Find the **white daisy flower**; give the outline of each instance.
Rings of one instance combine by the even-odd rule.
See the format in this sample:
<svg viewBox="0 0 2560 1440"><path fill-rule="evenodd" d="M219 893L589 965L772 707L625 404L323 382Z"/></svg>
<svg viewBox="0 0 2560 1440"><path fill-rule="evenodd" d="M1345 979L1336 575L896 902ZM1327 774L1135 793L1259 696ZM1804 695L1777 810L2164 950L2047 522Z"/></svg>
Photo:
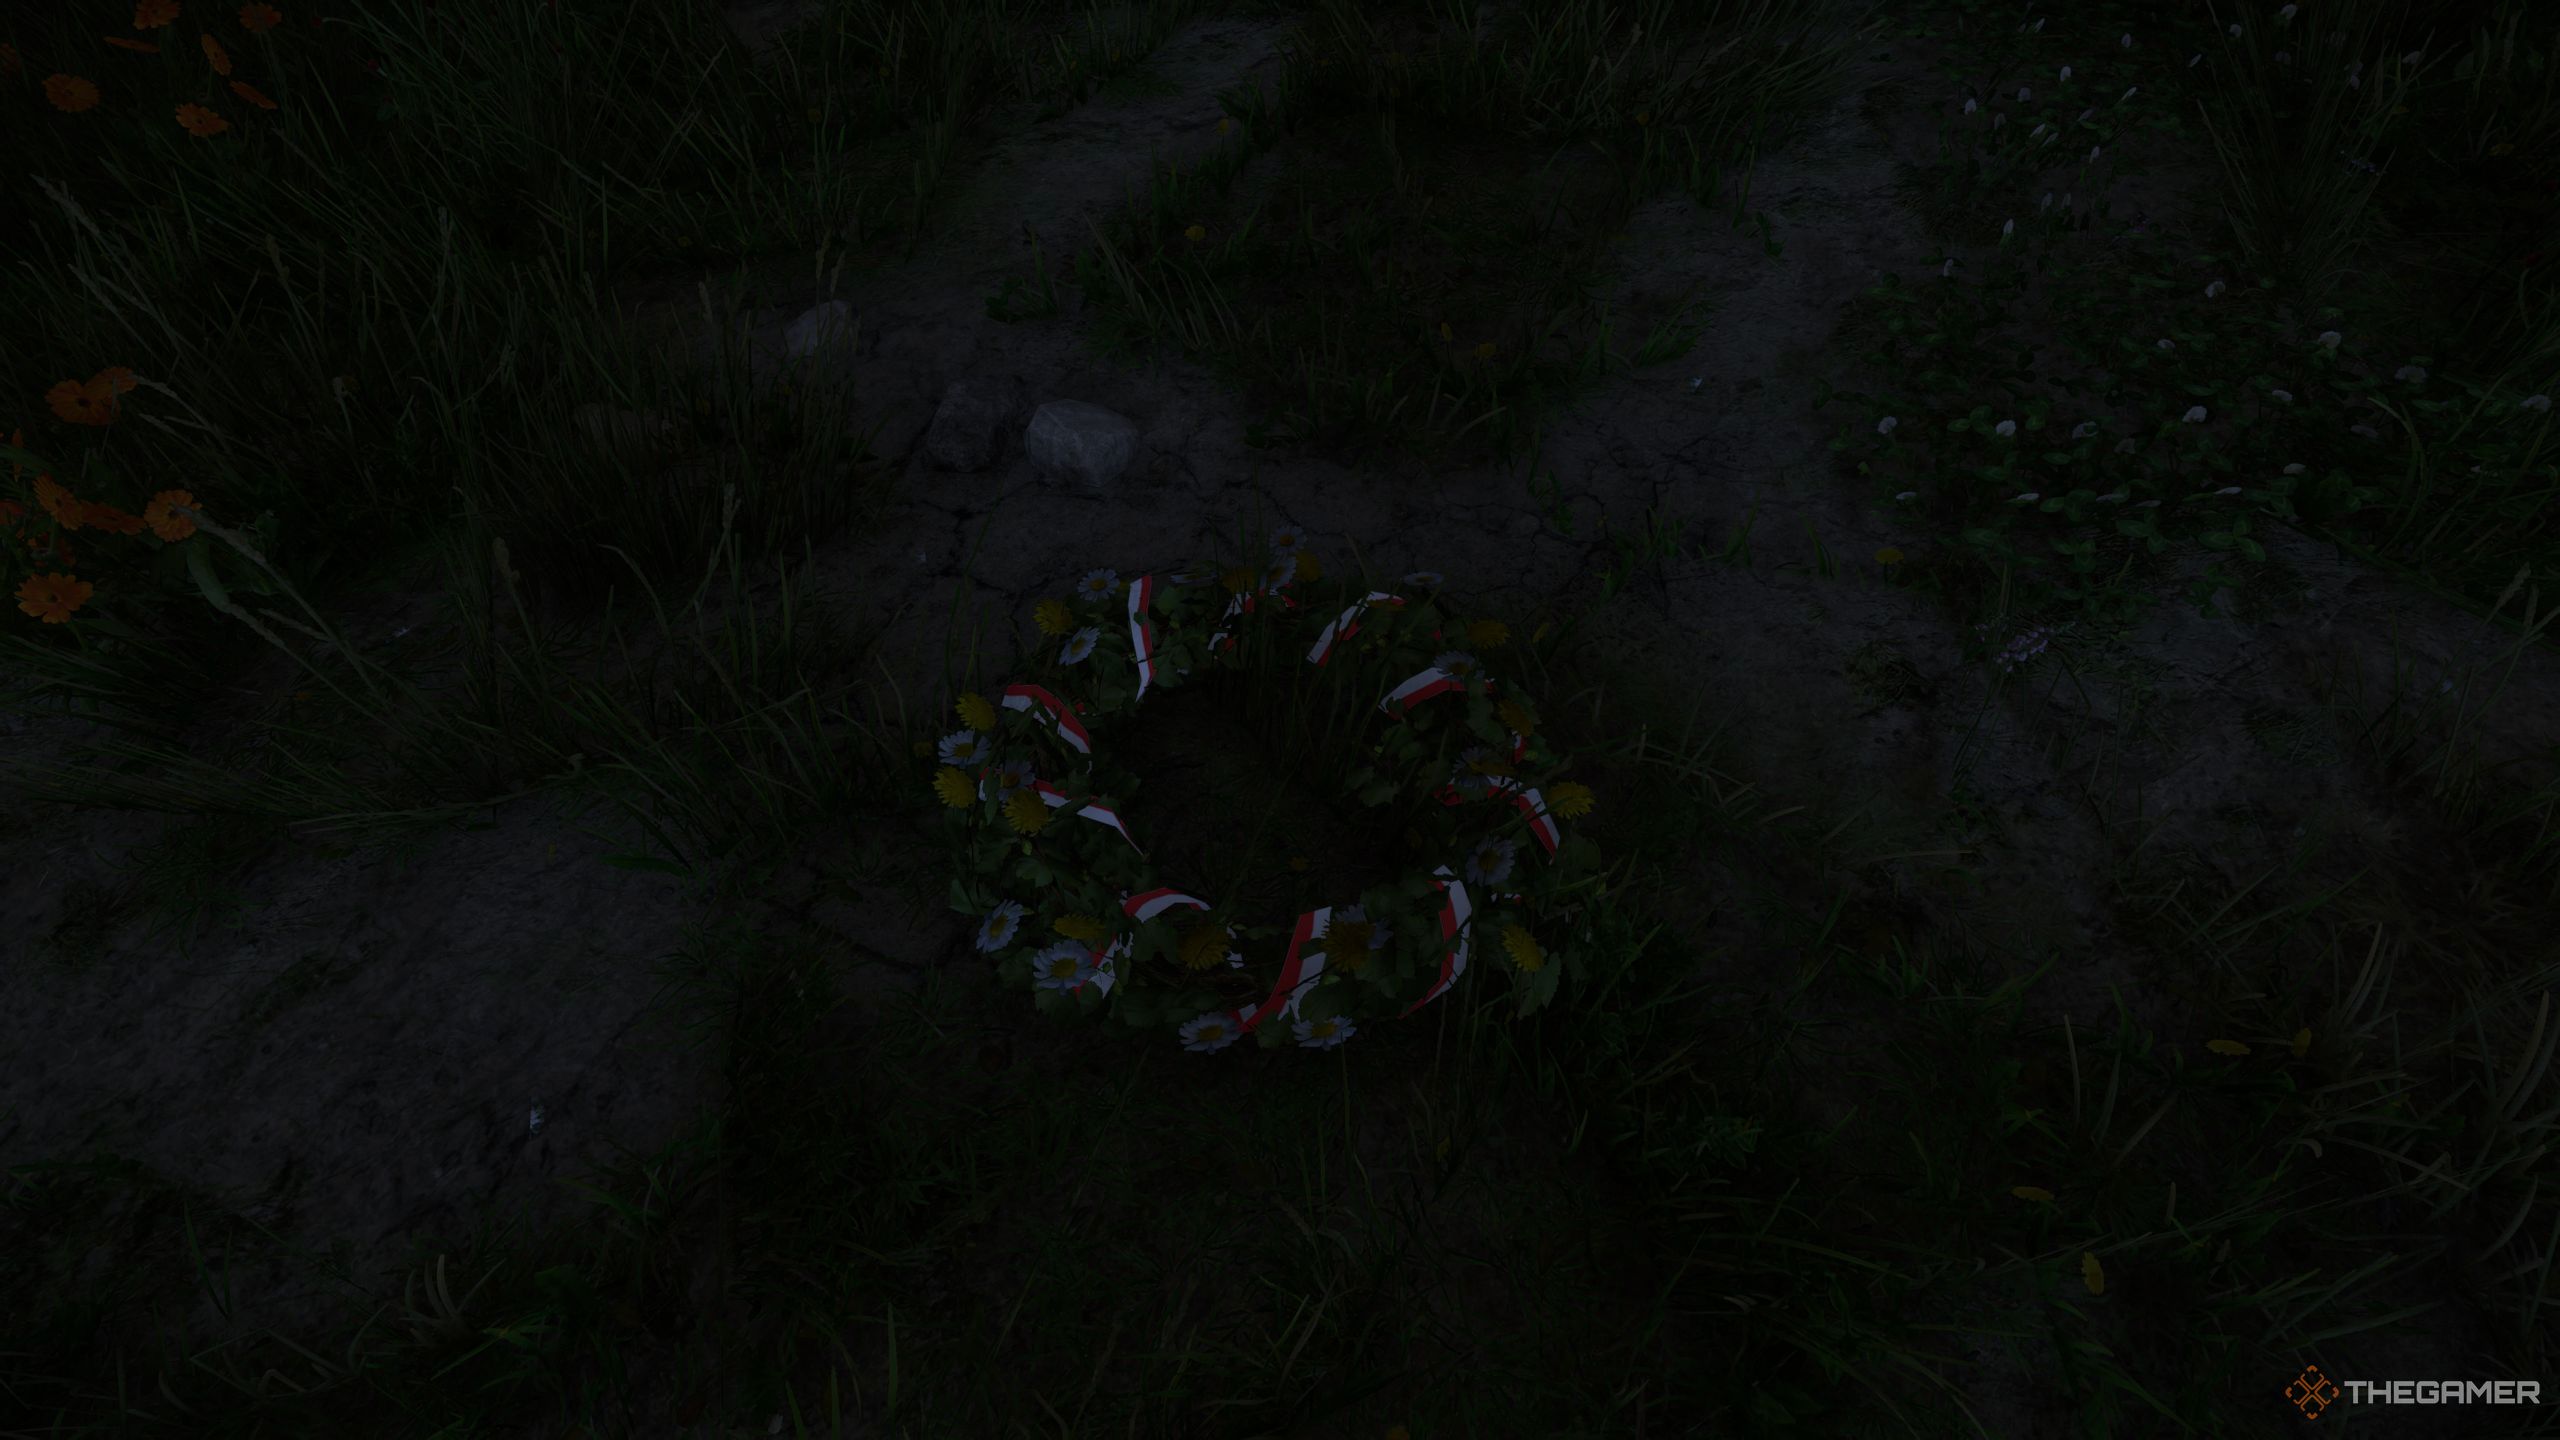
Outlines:
<svg viewBox="0 0 2560 1440"><path fill-rule="evenodd" d="M2118 491L2096 497L2096 503L2102 503L2113 504L2122 503L2129 498L2128 493L2123 491Z"/></svg>
<svg viewBox="0 0 2560 1440"><path fill-rule="evenodd" d="M1335 926L1368 921L1364 905L1353 905L1336 909L1330 923ZM1383 922L1371 923L1369 948L1373 952L1383 950L1388 946L1391 934L1390 927Z"/></svg>
<svg viewBox="0 0 2560 1440"><path fill-rule="evenodd" d="M1337 1016L1314 1020L1300 1020L1295 1023L1294 1032L1300 1045L1309 1048L1335 1048L1356 1033L1356 1027L1348 1020Z"/></svg>
<svg viewBox="0 0 2560 1440"><path fill-rule="evenodd" d="M2538 394L2527 397L2519 402L2519 409L2541 412L2547 412L2551 407L2551 398L2546 394Z"/></svg>
<svg viewBox="0 0 2560 1440"><path fill-rule="evenodd" d="M1943 262L1941 272L1942 278L1950 278L1956 262L1951 256Z"/></svg>
<svg viewBox="0 0 2560 1440"><path fill-rule="evenodd" d="M2405 365L2395 372L2395 379L2410 383L2423 383L2427 378L2428 373L2423 367L2415 365Z"/></svg>
<svg viewBox="0 0 2560 1440"><path fill-rule="evenodd" d="M2156 341L2156 348L2163 352L2173 352L2175 348L2174 342L2166 338L2162 338Z"/></svg>
<svg viewBox="0 0 2560 1440"><path fill-rule="evenodd" d="M1063 939L1039 951L1033 961L1033 972L1036 988L1052 990L1068 990L1078 986L1092 975L1092 955L1082 943Z"/></svg>
<svg viewBox="0 0 2560 1440"><path fill-rule="evenodd" d="M1091 601L1107 600L1117 593L1119 582L1115 569L1096 569L1087 573L1074 587L1079 597Z"/></svg>
<svg viewBox="0 0 2560 1440"><path fill-rule="evenodd" d="M2017 429L2016 421L2009 419L2004 419L1994 426L1995 435L2005 438L2014 436Z"/></svg>
<svg viewBox="0 0 2560 1440"><path fill-rule="evenodd" d="M1918 498L1915 491L1898 492L1894 498L1899 502L1907 502Z"/></svg>
<svg viewBox="0 0 2560 1440"><path fill-rule="evenodd" d="M1489 838L1478 843L1462 866L1461 878L1469 885L1488 886L1500 883L1512 873L1517 847L1510 841L1497 838Z"/></svg>
<svg viewBox="0 0 2560 1440"><path fill-rule="evenodd" d="M2077 123L2086 124L2092 120L2097 112L2094 106L2085 109L2077 118Z"/></svg>
<svg viewBox="0 0 2560 1440"><path fill-rule="evenodd" d="M1178 1032L1186 1050L1199 1053L1215 1052L1232 1044L1242 1036L1243 1030L1225 1013L1211 1012L1184 1023Z"/></svg>
<svg viewBox="0 0 2560 1440"><path fill-rule="evenodd" d="M1274 553L1281 556L1293 556L1304 547L1307 537L1303 527L1285 524L1274 529L1270 536L1270 546Z"/></svg>
<svg viewBox="0 0 2560 1440"><path fill-rule="evenodd" d="M938 753L943 764L963 768L983 764L991 758L992 747L988 738L973 730L964 729L945 736L940 741Z"/></svg>
<svg viewBox="0 0 2560 1440"><path fill-rule="evenodd" d="M1008 795L1011 791L1030 786L1036 777L1032 764L1027 761L1016 760L1002 763L995 767L992 777L999 796Z"/></svg>
<svg viewBox="0 0 2560 1440"><path fill-rule="evenodd" d="M2281 7L2277 13L2280 22L2288 22L2298 13L2298 6L2290 3Z"/></svg>
<svg viewBox="0 0 2560 1440"><path fill-rule="evenodd" d="M2077 440L2090 438L2096 435L2098 427L2095 421L2083 421L2074 427L2070 434L2070 439Z"/></svg>
<svg viewBox="0 0 2560 1440"><path fill-rule="evenodd" d="M2236 39L2242 37L2244 27L2234 22L2227 27L2227 32L2230 37Z"/></svg>
<svg viewBox="0 0 2560 1440"><path fill-rule="evenodd" d="M2340 345L2342 338L2340 332L2332 330L2323 332L2316 338L2316 343L2323 347L2334 351Z"/></svg>
<svg viewBox="0 0 2560 1440"><path fill-rule="evenodd" d="M2242 487L2233 486L2219 489L2214 493L2218 496L2225 497L2242 494Z"/></svg>
<svg viewBox="0 0 2560 1440"><path fill-rule="evenodd" d="M2115 448L2115 453L2122 454L2134 454L2137 448L2135 440L2129 437L2119 441Z"/></svg>
<svg viewBox="0 0 2560 1440"><path fill-rule="evenodd" d="M2206 298L2219 298L2227 288L2224 281L2218 279L2209 283L2205 290Z"/></svg>
<svg viewBox="0 0 2560 1440"><path fill-rule="evenodd" d="M2301 474L2305 472L2306 468L2304 464L2297 462L2285 465L2281 473L2288 476Z"/></svg>
<svg viewBox="0 0 2560 1440"><path fill-rule="evenodd" d="M2133 45L2133 37L2128 33L2120 35L2120 48L2130 49Z"/></svg>
<svg viewBox="0 0 2560 1440"><path fill-rule="evenodd" d="M1898 427L1898 418L1893 416L1886 416L1879 420L1876 427L1876 432L1881 435L1891 436Z"/></svg>
<svg viewBox="0 0 2560 1440"><path fill-rule="evenodd" d="M1468 652L1452 650L1441 653L1433 658L1433 666L1454 680L1464 683L1476 677L1480 672L1480 661Z"/></svg>
<svg viewBox="0 0 2560 1440"><path fill-rule="evenodd" d="M982 953L993 953L1011 943L1026 912L1026 907L1018 902L1004 901L987 914L978 926L975 939L975 948Z"/></svg>
<svg viewBox="0 0 2560 1440"><path fill-rule="evenodd" d="M1296 563L1294 557L1285 556L1274 561L1264 574L1262 584L1266 590L1276 590L1293 582L1296 576Z"/></svg>
<svg viewBox="0 0 2560 1440"><path fill-rule="evenodd" d="M2100 157L2102 153L2102 146L2093 146L2087 157L2087 163L2095 163Z"/></svg>
<svg viewBox="0 0 2560 1440"><path fill-rule="evenodd" d="M1098 627L1086 626L1074 632L1062 647L1059 656L1059 663L1074 666L1090 656L1099 640L1100 632Z"/></svg>
<svg viewBox="0 0 2560 1440"><path fill-rule="evenodd" d="M2004 127L2006 122L2005 112L1994 112L1991 123L1993 129L1997 130Z"/></svg>
<svg viewBox="0 0 2560 1440"><path fill-rule="evenodd" d="M2032 90L2027 87L2021 87L2017 94L2017 100L2022 103L2030 102L2032 98Z"/></svg>
<svg viewBox="0 0 2560 1440"><path fill-rule="evenodd" d="M2073 73L2073 67L2066 65L2059 70L2059 83L2069 83Z"/></svg>
<svg viewBox="0 0 2560 1440"><path fill-rule="evenodd" d="M2358 424L2349 427L2351 432L2368 439L2379 439L2379 433L2375 428L2368 425Z"/></svg>
<svg viewBox="0 0 2560 1440"><path fill-rule="evenodd" d="M2182 418L2185 423L2204 423L2208 417L2205 406L2198 405L2189 408Z"/></svg>
<svg viewBox="0 0 2560 1440"><path fill-rule="evenodd" d="M2280 388L2269 391L2271 398L2282 404L2290 404L2295 399L2291 392Z"/></svg>
<svg viewBox="0 0 2560 1440"><path fill-rule="evenodd" d="M2004 240L2013 236L2015 227L2013 218L2004 222L2002 236Z"/></svg>
<svg viewBox="0 0 2560 1440"><path fill-rule="evenodd" d="M1969 115L1976 113L1978 109L1978 104L1976 100L1969 97L1964 101L1963 113Z"/></svg>
<svg viewBox="0 0 2560 1440"><path fill-rule="evenodd" d="M1402 584L1428 589L1438 589L1444 584L1444 577L1440 572L1430 571L1418 571L1405 574L1402 578Z"/></svg>
<svg viewBox="0 0 2560 1440"><path fill-rule="evenodd" d="M2013 497L2012 503L2030 503L2040 499L2040 492L2030 492L2021 493Z"/></svg>

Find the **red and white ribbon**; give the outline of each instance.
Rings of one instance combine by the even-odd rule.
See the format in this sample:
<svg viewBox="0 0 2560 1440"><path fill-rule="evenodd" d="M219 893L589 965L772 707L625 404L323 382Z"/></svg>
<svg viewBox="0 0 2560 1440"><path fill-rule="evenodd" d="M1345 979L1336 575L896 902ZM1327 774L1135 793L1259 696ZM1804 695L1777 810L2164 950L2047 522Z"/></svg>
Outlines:
<svg viewBox="0 0 2560 1440"><path fill-rule="evenodd" d="M1464 885L1445 865L1435 869L1435 883L1445 894L1440 928L1442 939L1450 945L1444 955L1439 978L1431 989L1413 1003L1399 1018L1409 1016L1447 991L1464 972L1468 962L1468 926L1472 913L1472 905Z"/></svg>
<svg viewBox="0 0 2560 1440"><path fill-rule="evenodd" d="M1151 682L1153 673L1154 637L1145 613L1153 598L1155 581L1152 575L1142 577L1128 586L1128 620L1138 679L1135 698L1142 699Z"/></svg>
<svg viewBox="0 0 2560 1440"><path fill-rule="evenodd" d="M998 694L1003 708L1041 713L1047 717L1064 742L1081 754L1091 756L1091 736L1070 706L1042 686L1028 683L1016 683L1005 686Z"/></svg>
<svg viewBox="0 0 2560 1440"><path fill-rule="evenodd" d="M1434 667L1417 673L1399 684L1380 703L1380 711L1392 714L1409 712L1414 705L1439 695L1468 690L1468 683Z"/></svg>
<svg viewBox="0 0 2560 1440"><path fill-rule="evenodd" d="M1129 941L1125 935L1114 939L1107 949L1099 951L1087 949L1095 964L1086 978L1069 989L1070 994L1079 993L1088 985L1092 986L1097 994L1106 997L1117 981L1116 967L1118 959L1129 953Z"/></svg>
<svg viewBox="0 0 2560 1440"><path fill-rule="evenodd" d="M1124 898L1122 907L1125 914L1135 921L1142 923L1152 920L1171 908L1182 907L1205 911L1212 907L1205 900L1167 888L1159 888Z"/></svg>
<svg viewBox="0 0 2560 1440"><path fill-rule="evenodd" d="M1115 830L1143 856L1144 852L1115 811L1097 802L1083 802L1072 812L1080 817L1105 825ZM1030 787L1048 807L1055 809L1077 804L1056 787L1046 782L1034 779Z"/></svg>
<svg viewBox="0 0 2560 1440"><path fill-rule="evenodd" d="M1499 776L1477 777L1489 792L1506 795L1511 804L1522 811L1529 819L1531 832L1546 853L1553 855L1560 845L1560 828L1549 814L1539 791L1533 788L1525 788L1512 778ZM1445 806L1458 806L1473 798L1456 785L1442 786L1435 794Z"/></svg>
<svg viewBox="0 0 2560 1440"><path fill-rule="evenodd" d="M1231 1017L1242 1031L1249 1033L1275 1014L1284 1019L1294 1016L1304 995L1322 975L1326 967L1326 952L1306 948L1320 932L1330 927L1331 906L1302 914L1298 919L1279 976L1270 995L1262 1002L1231 1012Z"/></svg>
<svg viewBox="0 0 2560 1440"><path fill-rule="evenodd" d="M1358 633L1360 617L1372 604L1401 609L1408 602L1403 597L1384 592L1372 592L1347 608L1322 631L1307 657L1310 663L1320 666L1326 663L1334 644L1348 641Z"/></svg>

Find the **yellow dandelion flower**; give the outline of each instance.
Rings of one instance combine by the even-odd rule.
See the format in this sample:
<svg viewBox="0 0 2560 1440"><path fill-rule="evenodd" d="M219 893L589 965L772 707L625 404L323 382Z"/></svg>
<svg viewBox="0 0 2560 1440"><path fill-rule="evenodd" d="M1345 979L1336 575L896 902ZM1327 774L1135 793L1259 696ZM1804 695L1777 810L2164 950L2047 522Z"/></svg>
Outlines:
<svg viewBox="0 0 2560 1440"><path fill-rule="evenodd" d="M946 807L957 809L967 807L975 799L975 791L966 774L958 768L946 766L938 768L932 783L935 794Z"/></svg>
<svg viewBox="0 0 2560 1440"><path fill-rule="evenodd" d="M1534 735L1537 724L1536 716L1524 705L1516 701L1506 699L1497 703L1494 714L1512 732L1524 738Z"/></svg>
<svg viewBox="0 0 2560 1440"><path fill-rule="evenodd" d="M1224 954L1225 935L1222 926L1202 923L1183 935L1177 946L1177 955L1181 964L1192 970L1205 970L1218 963Z"/></svg>
<svg viewBox="0 0 2560 1440"><path fill-rule="evenodd" d="M1452 327L1445 321L1438 326L1438 333L1441 340L1445 342L1453 341Z"/></svg>
<svg viewBox="0 0 2560 1440"><path fill-rule="evenodd" d="M918 758L931 758L935 753L935 747L931 742L922 740L912 741L910 747L911 754Z"/></svg>
<svg viewBox="0 0 2560 1440"><path fill-rule="evenodd" d="M2051 1203L2055 1198L2053 1193L2038 1186L2014 1186L2010 1194L2019 1199L2033 1203Z"/></svg>
<svg viewBox="0 0 2560 1440"><path fill-rule="evenodd" d="M1296 580L1303 582L1310 582L1320 578L1322 572L1320 563L1312 553L1302 552L1294 557L1294 572Z"/></svg>
<svg viewBox="0 0 2560 1440"><path fill-rule="evenodd" d="M1062 936L1092 945L1099 945L1108 935L1108 927L1099 919L1085 914L1067 914L1051 921L1051 929Z"/></svg>
<svg viewBox="0 0 2560 1440"><path fill-rule="evenodd" d="M958 697L955 707L960 721L966 728L983 733L993 731L997 723L997 709L986 699L977 693L966 693Z"/></svg>
<svg viewBox="0 0 2560 1440"><path fill-rule="evenodd" d="M1255 572L1244 566L1233 566L1221 572L1220 579L1221 587L1233 594L1242 594L1254 588Z"/></svg>
<svg viewBox="0 0 2560 1440"><path fill-rule="evenodd" d="M1528 929L1515 923L1503 927L1502 939L1505 950L1516 967L1524 973L1534 973L1542 969L1547 962L1546 954L1535 937Z"/></svg>
<svg viewBox="0 0 2560 1440"><path fill-rule="evenodd" d="M2091 1295L2095 1296L2104 1294L2106 1280L2104 1270L2098 1257L2093 1253L2084 1252L2081 1262L2081 1268L2084 1285Z"/></svg>
<svg viewBox="0 0 2560 1440"><path fill-rule="evenodd" d="M1223 134L1229 133L1233 127L1232 117L1221 117L1216 128L1218 133Z"/></svg>
<svg viewBox="0 0 2560 1440"><path fill-rule="evenodd" d="M1037 792L1027 789L1017 789L1004 804L1003 811L1008 824L1018 833L1027 836L1036 835L1046 828L1050 819L1048 808Z"/></svg>
<svg viewBox="0 0 2560 1440"><path fill-rule="evenodd" d="M1190 226L1183 232L1187 240L1194 242L1204 241L1206 237L1205 227L1195 224Z"/></svg>
<svg viewBox="0 0 2560 1440"><path fill-rule="evenodd" d="M2207 1042L2207 1048L2215 1054L2233 1057L2244 1056L2250 1053L2250 1047L2239 1041L2227 1039L2215 1039Z"/></svg>
<svg viewBox="0 0 2560 1440"><path fill-rule="evenodd" d="M1509 643L1510 633L1506 624L1498 620L1482 619L1469 622L1465 628L1465 637L1471 649L1488 649L1499 648Z"/></svg>
<svg viewBox="0 0 2560 1440"><path fill-rule="evenodd" d="M1053 637L1064 635L1074 628L1074 615L1065 603L1053 598L1044 598L1035 604L1033 611L1034 624L1044 636Z"/></svg>
<svg viewBox="0 0 2560 1440"><path fill-rule="evenodd" d="M2306 1056L2312 1042L2312 1031L2307 1026L2297 1031L2291 1042L2291 1050L2294 1057L2300 1059Z"/></svg>
<svg viewBox="0 0 2560 1440"><path fill-rule="evenodd" d="M1575 819L1589 814L1594 807L1593 793L1589 787L1578 782L1566 781L1547 788L1546 797L1549 812L1560 818Z"/></svg>
<svg viewBox="0 0 2560 1440"><path fill-rule="evenodd" d="M1475 357L1480 360L1490 360L1494 358L1497 352L1497 347L1492 341L1478 343L1474 350Z"/></svg>
<svg viewBox="0 0 2560 1440"><path fill-rule="evenodd" d="M1905 559L1904 553L1894 546L1884 546L1874 551L1874 560L1879 566L1889 568L1900 565Z"/></svg>
<svg viewBox="0 0 2560 1440"><path fill-rule="evenodd" d="M1329 967L1355 973L1365 966L1371 955L1375 932L1373 922L1365 920L1335 921L1329 925L1326 937L1326 952Z"/></svg>

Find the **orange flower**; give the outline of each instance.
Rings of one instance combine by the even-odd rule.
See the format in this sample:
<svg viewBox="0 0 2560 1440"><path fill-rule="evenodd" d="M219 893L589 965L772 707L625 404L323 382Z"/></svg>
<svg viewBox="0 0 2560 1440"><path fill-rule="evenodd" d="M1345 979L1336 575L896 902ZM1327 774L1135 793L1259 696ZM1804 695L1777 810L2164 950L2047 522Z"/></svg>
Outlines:
<svg viewBox="0 0 2560 1440"><path fill-rule="evenodd" d="M65 530L81 529L86 508L85 503L80 501L50 475L39 475L35 483L34 492L39 503L49 516Z"/></svg>
<svg viewBox="0 0 2560 1440"><path fill-rule="evenodd" d="M69 113L80 113L93 108L99 103L99 93L94 83L82 77L57 73L47 77L42 84L48 100L59 110Z"/></svg>
<svg viewBox="0 0 2560 1440"><path fill-rule="evenodd" d="M0 500L0 528L15 530L27 513L23 505L14 501Z"/></svg>
<svg viewBox="0 0 2560 1440"><path fill-rule="evenodd" d="M175 112L178 123L191 134L201 138L208 138L229 129L229 122L223 116L204 106L192 103L178 105Z"/></svg>
<svg viewBox="0 0 2560 1440"><path fill-rule="evenodd" d="M13 45L0 43L0 77L14 76L20 71L22 64L19 54Z"/></svg>
<svg viewBox="0 0 2560 1440"><path fill-rule="evenodd" d="M276 102L255 88L240 80L232 80L229 87L233 93L245 101L258 108L271 111L278 108Z"/></svg>
<svg viewBox="0 0 2560 1440"><path fill-rule="evenodd" d="M194 509L196 502L190 492L182 490L165 490L153 496L147 505L143 517L155 535L163 541L176 542L196 533L196 521L189 516L175 513L178 508Z"/></svg>
<svg viewBox="0 0 2560 1440"><path fill-rule="evenodd" d="M133 24L136 29L149 29L165 27L173 23L178 16L180 7L176 0L137 0Z"/></svg>
<svg viewBox="0 0 2560 1440"><path fill-rule="evenodd" d="M138 381L130 367L112 366L105 368L93 375L87 383L90 388L108 393L112 396L121 396L138 388Z"/></svg>
<svg viewBox="0 0 2560 1440"><path fill-rule="evenodd" d="M94 586L67 574L55 573L29 578L19 586L16 595L22 612L45 623L60 624L84 605L94 592Z"/></svg>
<svg viewBox="0 0 2560 1440"><path fill-rule="evenodd" d="M144 54L157 54L161 50L157 44L114 36L104 37L104 44Z"/></svg>
<svg viewBox="0 0 2560 1440"><path fill-rule="evenodd" d="M110 533L126 535L139 534L146 526L141 517L100 502L86 502L81 518L87 526Z"/></svg>
<svg viewBox="0 0 2560 1440"><path fill-rule="evenodd" d="M282 23L283 16L274 6L263 3L244 4L238 15L240 24L251 33L263 33Z"/></svg>
<svg viewBox="0 0 2560 1440"><path fill-rule="evenodd" d="M208 34L200 37L200 44L207 61L217 75L228 76L232 73L232 63L226 49L212 36Z"/></svg>
<svg viewBox="0 0 2560 1440"><path fill-rule="evenodd" d="M47 391L47 401L54 414L67 423L100 426L110 423L115 416L116 401L113 389L79 381L66 380L56 384Z"/></svg>

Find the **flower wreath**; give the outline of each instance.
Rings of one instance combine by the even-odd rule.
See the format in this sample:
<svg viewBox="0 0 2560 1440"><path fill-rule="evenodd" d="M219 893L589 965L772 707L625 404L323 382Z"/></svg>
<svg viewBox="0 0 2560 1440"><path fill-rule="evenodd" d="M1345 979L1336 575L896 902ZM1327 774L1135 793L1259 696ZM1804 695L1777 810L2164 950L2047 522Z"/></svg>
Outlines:
<svg viewBox="0 0 2560 1440"><path fill-rule="evenodd" d="M1477 653L1509 642L1500 622L1476 620L1451 640L1435 573L1406 575L1407 595L1347 586L1321 607L1306 592L1322 575L1297 531L1280 531L1267 565L1122 579L1110 569L1086 574L1070 601L1040 600L1032 613L1039 632L1059 647L1027 678L957 701L962 728L933 746L933 790L945 806L957 859L950 904L977 920L974 946L1053 1014L1111 1013L1134 1027L1174 1029L1190 1051L1217 1051L1250 1034L1264 1045L1338 1046L1370 1018L1412 1015L1465 975L1477 936L1497 942L1524 1015L1552 1000L1568 958L1540 937L1571 925L1599 880L1597 847L1559 824L1592 808L1589 788L1555 778L1563 763L1540 736L1537 712L1488 673ZM1119 809L1138 782L1102 757L1100 729L1135 710L1150 689L1175 689L1199 667L1240 668L1247 653L1266 641L1379 687L1371 746L1337 778L1337 798L1367 811L1400 810L1412 870L1362 891L1356 903L1310 909L1286 926L1241 924L1156 873Z"/></svg>

